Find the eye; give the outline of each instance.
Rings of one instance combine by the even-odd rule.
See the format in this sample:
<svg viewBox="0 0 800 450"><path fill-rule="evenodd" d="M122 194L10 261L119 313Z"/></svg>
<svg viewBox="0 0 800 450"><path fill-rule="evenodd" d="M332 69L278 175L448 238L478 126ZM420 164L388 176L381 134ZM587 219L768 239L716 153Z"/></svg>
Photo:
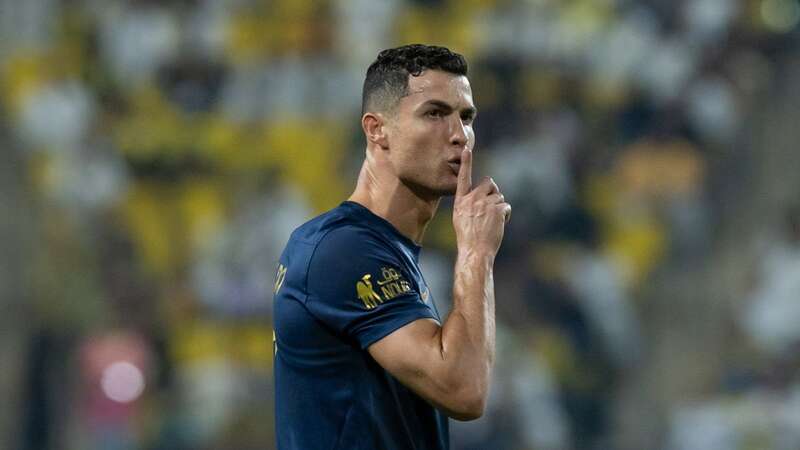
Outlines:
<svg viewBox="0 0 800 450"><path fill-rule="evenodd" d="M474 117L476 117L472 114L462 114L461 117L462 121L467 124L471 124L474 120Z"/></svg>
<svg viewBox="0 0 800 450"><path fill-rule="evenodd" d="M428 117L435 118L439 118L444 117L444 113L445 112L440 109L432 109L434 110L427 111L425 115Z"/></svg>

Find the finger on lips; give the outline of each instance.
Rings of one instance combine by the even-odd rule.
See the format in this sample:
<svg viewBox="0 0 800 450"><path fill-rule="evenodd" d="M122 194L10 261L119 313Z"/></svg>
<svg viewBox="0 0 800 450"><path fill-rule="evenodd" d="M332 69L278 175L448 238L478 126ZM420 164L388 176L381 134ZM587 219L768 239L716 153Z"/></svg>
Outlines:
<svg viewBox="0 0 800 450"><path fill-rule="evenodd" d="M459 169L456 196L462 196L468 194L472 188L472 154L471 150L464 150L461 154L461 163Z"/></svg>

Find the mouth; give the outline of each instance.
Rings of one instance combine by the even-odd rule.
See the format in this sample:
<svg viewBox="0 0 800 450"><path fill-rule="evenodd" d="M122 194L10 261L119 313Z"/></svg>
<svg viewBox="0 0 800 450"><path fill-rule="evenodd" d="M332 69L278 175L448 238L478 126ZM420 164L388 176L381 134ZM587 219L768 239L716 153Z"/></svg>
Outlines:
<svg viewBox="0 0 800 450"><path fill-rule="evenodd" d="M448 163L447 163L453 172L457 175L459 173L461 162L460 164L460 160L457 160L453 161L448 161Z"/></svg>

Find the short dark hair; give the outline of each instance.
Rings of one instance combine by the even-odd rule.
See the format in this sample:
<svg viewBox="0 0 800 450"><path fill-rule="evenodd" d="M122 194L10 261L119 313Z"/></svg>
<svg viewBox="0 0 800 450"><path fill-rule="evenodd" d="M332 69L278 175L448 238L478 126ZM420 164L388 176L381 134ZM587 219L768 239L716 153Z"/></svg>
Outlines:
<svg viewBox="0 0 800 450"><path fill-rule="evenodd" d="M453 74L466 76L468 69L467 62L463 55L453 52L446 47L417 44L411 44L381 51L375 61L369 66L363 86L362 99L362 114L375 107L385 110L393 108L399 99L408 94L408 76L419 76L427 69L441 70Z"/></svg>

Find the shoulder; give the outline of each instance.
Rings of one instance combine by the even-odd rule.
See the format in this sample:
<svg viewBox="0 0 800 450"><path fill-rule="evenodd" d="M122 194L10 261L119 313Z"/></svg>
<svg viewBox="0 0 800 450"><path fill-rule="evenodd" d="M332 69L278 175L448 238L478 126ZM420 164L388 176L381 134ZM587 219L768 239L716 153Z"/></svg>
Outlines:
<svg viewBox="0 0 800 450"><path fill-rule="evenodd" d="M372 230L364 220L353 208L345 202L341 205L312 218L298 227L292 232L290 240L306 242L315 246L338 244L368 239L369 237L378 238L377 230Z"/></svg>
<svg viewBox="0 0 800 450"><path fill-rule="evenodd" d="M361 225L351 224L343 224L327 231L318 241L314 253L313 259L326 261L339 260L343 264L352 264L361 259L379 257L383 259L391 256L393 252L390 244L383 240L377 232Z"/></svg>

